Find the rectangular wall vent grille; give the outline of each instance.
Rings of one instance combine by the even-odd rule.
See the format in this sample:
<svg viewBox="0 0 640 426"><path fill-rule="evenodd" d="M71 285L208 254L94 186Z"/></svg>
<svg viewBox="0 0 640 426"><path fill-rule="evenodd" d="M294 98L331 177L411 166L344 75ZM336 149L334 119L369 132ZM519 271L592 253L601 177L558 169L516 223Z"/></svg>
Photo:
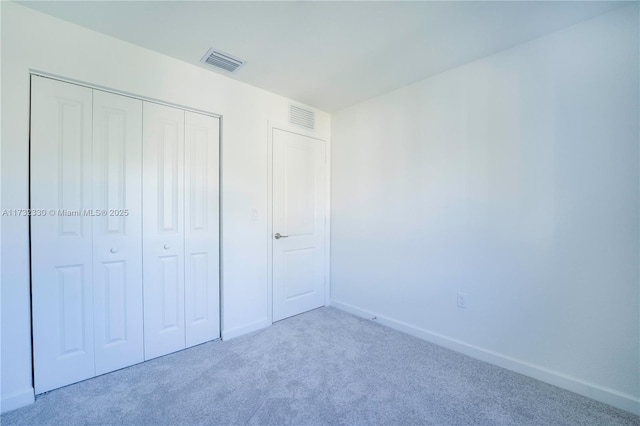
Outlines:
<svg viewBox="0 0 640 426"><path fill-rule="evenodd" d="M289 112L289 123L295 125L306 128L311 130L315 130L315 114L314 112L295 105L290 105Z"/></svg>
<svg viewBox="0 0 640 426"><path fill-rule="evenodd" d="M246 62L228 54L212 48L202 57L201 62L223 69L229 72L234 72Z"/></svg>

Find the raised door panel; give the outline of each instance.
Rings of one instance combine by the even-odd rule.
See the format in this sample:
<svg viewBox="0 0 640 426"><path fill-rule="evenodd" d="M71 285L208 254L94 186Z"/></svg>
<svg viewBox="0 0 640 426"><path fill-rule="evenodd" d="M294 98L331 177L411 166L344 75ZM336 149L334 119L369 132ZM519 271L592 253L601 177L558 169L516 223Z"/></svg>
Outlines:
<svg viewBox="0 0 640 426"><path fill-rule="evenodd" d="M126 97L95 90L93 105L93 245L95 344L96 374L101 374L144 361L143 334L142 265L142 207L141 203L142 155L142 101Z"/></svg>
<svg viewBox="0 0 640 426"><path fill-rule="evenodd" d="M31 119L30 196L31 208L40 210L44 214L31 217L33 333L35 392L40 393L88 378L95 375L94 350L92 243L92 221L88 211L92 206L92 89L34 76L32 80Z"/></svg>
<svg viewBox="0 0 640 426"><path fill-rule="evenodd" d="M277 321L324 305L325 225L325 150L323 141L290 132L274 129L273 134L273 231L286 237L273 240L273 320Z"/></svg>
<svg viewBox="0 0 640 426"><path fill-rule="evenodd" d="M219 118L185 111L185 304L186 346L188 347L218 338L220 333L219 290Z"/></svg>
<svg viewBox="0 0 640 426"><path fill-rule="evenodd" d="M143 247L144 339L145 359L149 359L185 348L184 293L184 114L182 110L152 103L143 102Z"/></svg>

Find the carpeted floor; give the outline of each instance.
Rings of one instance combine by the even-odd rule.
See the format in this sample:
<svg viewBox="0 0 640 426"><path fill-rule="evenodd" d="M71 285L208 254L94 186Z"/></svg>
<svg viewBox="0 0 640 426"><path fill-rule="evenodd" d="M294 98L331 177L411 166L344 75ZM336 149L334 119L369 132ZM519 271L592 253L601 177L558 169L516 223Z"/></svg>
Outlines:
<svg viewBox="0 0 640 426"><path fill-rule="evenodd" d="M192 424L319 425L323 424L386 425L433 424L442 425L639 425L640 417L521 375L473 359L332 308L322 308L277 323L264 330L225 342L212 342L37 396L35 404L2 415L0 424L51 424L60 425L83 424Z"/></svg>

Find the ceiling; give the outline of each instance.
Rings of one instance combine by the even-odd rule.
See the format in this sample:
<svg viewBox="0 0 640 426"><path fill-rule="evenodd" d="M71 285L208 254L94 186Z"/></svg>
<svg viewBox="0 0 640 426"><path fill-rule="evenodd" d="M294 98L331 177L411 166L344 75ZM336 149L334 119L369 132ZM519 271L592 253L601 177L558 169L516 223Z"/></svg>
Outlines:
<svg viewBox="0 0 640 426"><path fill-rule="evenodd" d="M626 2L578 2L510 1L506 2L418 1L360 1L338 2L331 1L237 2L202 1L27 1L23 5L83 26L287 97L327 112L332 112L587 19L621 6ZM233 74L203 64L199 61L211 46L247 61Z"/></svg>

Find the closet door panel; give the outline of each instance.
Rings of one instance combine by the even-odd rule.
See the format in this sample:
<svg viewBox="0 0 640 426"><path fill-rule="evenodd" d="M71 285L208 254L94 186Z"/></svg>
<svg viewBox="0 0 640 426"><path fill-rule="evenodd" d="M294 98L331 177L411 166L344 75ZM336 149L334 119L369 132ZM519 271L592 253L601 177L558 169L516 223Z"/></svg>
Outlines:
<svg viewBox="0 0 640 426"><path fill-rule="evenodd" d="M184 111L152 103L143 102L143 235L144 337L145 359L149 359L185 348L184 301Z"/></svg>
<svg viewBox="0 0 640 426"><path fill-rule="evenodd" d="M185 116L185 300L186 346L192 346L220 337L219 292L219 118L186 111Z"/></svg>
<svg viewBox="0 0 640 426"><path fill-rule="evenodd" d="M94 376L94 343L92 267L92 228L91 217L85 214L85 209L91 209L92 197L92 89L34 76L32 80L31 118L31 157L30 162L31 208L43 210L47 215L31 217L32 292L35 390L37 394Z"/></svg>
<svg viewBox="0 0 640 426"><path fill-rule="evenodd" d="M142 174L142 101L96 90L94 94L93 113L93 244L95 347L96 374L101 374L143 361L142 240L141 182Z"/></svg>

